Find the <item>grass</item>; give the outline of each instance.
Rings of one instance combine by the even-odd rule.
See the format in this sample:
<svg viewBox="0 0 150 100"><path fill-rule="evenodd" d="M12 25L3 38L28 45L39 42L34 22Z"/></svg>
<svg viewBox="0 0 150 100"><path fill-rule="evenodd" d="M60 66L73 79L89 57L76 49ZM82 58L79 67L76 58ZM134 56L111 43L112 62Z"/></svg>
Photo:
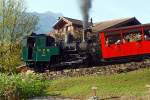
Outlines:
<svg viewBox="0 0 150 100"><path fill-rule="evenodd" d="M5 99L9 97L11 98L15 96L21 99L32 98L32 97L43 96L56 96L84 98L88 97L92 95L92 90L90 89L94 86L98 87L97 91L97 95L102 98L116 97L125 96L146 96L148 91L148 90L145 86L145 85L150 84L150 69L142 69L140 70L127 73L118 74L106 76L94 76L74 77L65 77L60 79L52 80L48 80L41 74L37 74L33 73L27 74L24 73L20 74L9 75L5 74L0 74L0 100L1 98Z"/></svg>
<svg viewBox="0 0 150 100"><path fill-rule="evenodd" d="M47 94L52 95L62 96L69 97L85 97L90 96L92 92L91 88L94 86L98 87L97 94L98 96L102 97L121 96L141 96L146 95L148 90L145 86L146 84L150 84L150 69L142 69L140 70L127 73L119 74L108 76L87 76L81 77L65 78L54 80L51 83L47 90Z"/></svg>

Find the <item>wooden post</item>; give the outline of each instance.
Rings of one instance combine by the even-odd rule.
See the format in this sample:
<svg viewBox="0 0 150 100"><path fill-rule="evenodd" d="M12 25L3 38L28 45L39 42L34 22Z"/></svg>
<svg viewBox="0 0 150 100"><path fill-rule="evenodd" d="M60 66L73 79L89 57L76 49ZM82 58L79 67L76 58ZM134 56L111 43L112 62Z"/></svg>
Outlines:
<svg viewBox="0 0 150 100"><path fill-rule="evenodd" d="M97 87L92 87L93 95L93 97L96 97L97 95Z"/></svg>
<svg viewBox="0 0 150 100"><path fill-rule="evenodd" d="M150 100L150 85L146 85L146 86L148 89L148 100Z"/></svg>

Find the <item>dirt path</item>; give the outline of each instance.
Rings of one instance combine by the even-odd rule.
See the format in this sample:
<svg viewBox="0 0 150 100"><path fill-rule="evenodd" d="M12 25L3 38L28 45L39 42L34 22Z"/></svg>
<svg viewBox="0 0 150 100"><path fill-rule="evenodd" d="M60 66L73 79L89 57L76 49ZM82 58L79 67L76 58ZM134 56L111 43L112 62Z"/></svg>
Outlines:
<svg viewBox="0 0 150 100"><path fill-rule="evenodd" d="M27 99L30 100L80 100L78 99L73 99L60 97L54 97L48 96L50 97L38 97L31 99Z"/></svg>

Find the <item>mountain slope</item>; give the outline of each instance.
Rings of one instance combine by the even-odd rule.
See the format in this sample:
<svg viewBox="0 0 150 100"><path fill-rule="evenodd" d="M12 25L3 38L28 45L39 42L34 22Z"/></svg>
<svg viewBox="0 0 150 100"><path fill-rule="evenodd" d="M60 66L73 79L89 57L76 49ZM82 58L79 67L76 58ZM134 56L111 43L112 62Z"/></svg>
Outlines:
<svg viewBox="0 0 150 100"><path fill-rule="evenodd" d="M37 30L35 32L39 34L43 34L44 32L44 34L50 32L52 29L52 27L56 22L58 18L59 17L63 15L59 13L48 12L42 13L32 12L34 13L30 13L39 17L39 22L37 26Z"/></svg>

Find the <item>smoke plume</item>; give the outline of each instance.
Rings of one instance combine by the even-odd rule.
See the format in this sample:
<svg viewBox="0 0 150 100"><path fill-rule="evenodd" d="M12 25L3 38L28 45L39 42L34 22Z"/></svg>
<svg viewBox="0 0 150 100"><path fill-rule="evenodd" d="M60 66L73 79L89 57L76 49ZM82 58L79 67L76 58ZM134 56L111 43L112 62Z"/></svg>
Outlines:
<svg viewBox="0 0 150 100"><path fill-rule="evenodd" d="M81 6L80 4L81 8L80 6L83 18L83 28L86 29L90 26L88 25L89 17L89 13L92 6L92 0L80 0L81 4Z"/></svg>

